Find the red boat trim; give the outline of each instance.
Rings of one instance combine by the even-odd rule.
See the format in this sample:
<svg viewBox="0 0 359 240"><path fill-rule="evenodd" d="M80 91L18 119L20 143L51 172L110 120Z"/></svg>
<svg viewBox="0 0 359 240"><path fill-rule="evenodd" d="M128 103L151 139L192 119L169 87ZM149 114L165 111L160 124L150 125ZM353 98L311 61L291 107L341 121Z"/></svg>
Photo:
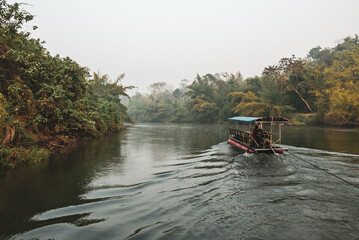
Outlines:
<svg viewBox="0 0 359 240"><path fill-rule="evenodd" d="M233 140L230 137L228 140L228 144L229 143L235 146L240 148L245 151L247 151L251 153L259 153L256 151L251 150L253 149L247 149L249 148L245 145Z"/></svg>
<svg viewBox="0 0 359 240"><path fill-rule="evenodd" d="M229 138L228 141L228 143L232 144L232 145L237 147L245 151L249 151L248 152L257 154L258 153L273 153L273 149L275 153L283 153L284 151L288 151L288 149L279 147L280 146L275 146L271 149L272 148L248 148L248 146L232 138Z"/></svg>

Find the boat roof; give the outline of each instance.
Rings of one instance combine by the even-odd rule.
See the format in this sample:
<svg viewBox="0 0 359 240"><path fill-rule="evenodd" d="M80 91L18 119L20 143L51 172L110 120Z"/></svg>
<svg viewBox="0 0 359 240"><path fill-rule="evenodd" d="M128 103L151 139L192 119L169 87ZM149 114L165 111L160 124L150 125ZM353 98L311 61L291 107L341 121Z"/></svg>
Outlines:
<svg viewBox="0 0 359 240"><path fill-rule="evenodd" d="M288 119L280 117L253 117L239 116L235 116L237 117L232 117L227 119L227 120L240 122L245 123L266 123L283 124L288 123Z"/></svg>
<svg viewBox="0 0 359 240"><path fill-rule="evenodd" d="M240 122L247 123L253 123L257 120L261 118L259 117L251 117L239 116L235 116L237 117L232 117L227 119L227 120Z"/></svg>

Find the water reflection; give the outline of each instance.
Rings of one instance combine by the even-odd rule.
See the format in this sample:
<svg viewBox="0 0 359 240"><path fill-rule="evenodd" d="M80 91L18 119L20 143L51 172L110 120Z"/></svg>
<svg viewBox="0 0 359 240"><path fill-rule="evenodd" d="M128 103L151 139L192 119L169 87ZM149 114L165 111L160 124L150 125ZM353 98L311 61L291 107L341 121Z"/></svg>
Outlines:
<svg viewBox="0 0 359 240"><path fill-rule="evenodd" d="M359 192L351 186L316 169L289 154L282 155L278 158L274 155L255 155L238 152L226 143L228 125L164 124L146 124L135 126L118 135L84 143L52 161L11 172L0 178L0 188L4 194L0 194L0 225L0 238L29 239L35 238L46 239L199 239L290 239L294 236L298 239L352 239L359 229ZM359 156L309 149L310 145L337 147L328 144L338 138L346 146L345 136L357 136L358 130L343 134L334 129L308 128L289 127L283 141L289 145L297 139L297 144L306 148L288 146L291 154L295 154L338 175L347 180L359 184Z"/></svg>
<svg viewBox="0 0 359 240"><path fill-rule="evenodd" d="M315 149L319 149L331 151L336 152L341 152L359 154L359 141L356 140L359 139L359 128L354 128L350 129L340 128L326 127L328 128L320 127L307 127L285 126L283 134L283 142L288 145L304 147Z"/></svg>

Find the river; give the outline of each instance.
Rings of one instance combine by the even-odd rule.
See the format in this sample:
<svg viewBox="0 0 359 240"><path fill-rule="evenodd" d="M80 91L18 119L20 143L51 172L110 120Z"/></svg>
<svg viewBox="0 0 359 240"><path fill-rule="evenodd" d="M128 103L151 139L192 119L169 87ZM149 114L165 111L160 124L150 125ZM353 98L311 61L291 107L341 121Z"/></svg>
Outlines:
<svg viewBox="0 0 359 240"><path fill-rule="evenodd" d="M282 155L264 154L254 155L240 152L226 143L229 125L171 124L139 124L125 130L121 134L83 143L48 161L0 174L0 239L184 239L359 239L359 189L345 181L359 186L359 129L284 126L283 131L283 143L290 151ZM340 177L343 181L325 172L325 170Z"/></svg>

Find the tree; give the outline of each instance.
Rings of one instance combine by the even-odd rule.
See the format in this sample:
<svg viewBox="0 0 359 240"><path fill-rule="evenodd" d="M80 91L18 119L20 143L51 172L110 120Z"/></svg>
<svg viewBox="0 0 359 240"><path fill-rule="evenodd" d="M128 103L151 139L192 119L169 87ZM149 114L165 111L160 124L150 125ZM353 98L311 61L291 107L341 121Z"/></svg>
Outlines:
<svg viewBox="0 0 359 240"><path fill-rule="evenodd" d="M149 88L151 92L151 96L152 95L156 97L160 97L159 96L164 93L167 87L167 84L164 82L157 82L152 84L151 84Z"/></svg>
<svg viewBox="0 0 359 240"><path fill-rule="evenodd" d="M294 91L301 100L306 106L309 111L313 113L313 111L308 101L304 98L304 94L308 92L308 88L309 86L305 78L306 74L305 73L305 61L301 59L297 59L294 55L290 58L282 58L278 65L270 66L265 68L263 72L264 77L269 79L273 79L276 84L280 86L280 104L278 105L283 105L283 100L284 100L283 96L287 90Z"/></svg>
<svg viewBox="0 0 359 240"><path fill-rule="evenodd" d="M352 82L354 81L349 81L342 86L338 85L332 90L332 94L330 98L331 104L329 114L330 117L334 117L337 119L341 119L344 124L352 124L356 123L359 119L359 84Z"/></svg>
<svg viewBox="0 0 359 240"><path fill-rule="evenodd" d="M233 92L229 94L229 98L230 97L234 100L232 101L237 102L237 103L233 109L233 113L246 116L259 116L264 115L269 112L270 106L270 105L261 101L260 100L253 92L250 91L246 93L240 92Z"/></svg>
<svg viewBox="0 0 359 240"><path fill-rule="evenodd" d="M247 92L251 91L252 92L256 94L259 94L262 90L262 79L260 77L256 76L254 77L245 79L244 83L244 91Z"/></svg>

